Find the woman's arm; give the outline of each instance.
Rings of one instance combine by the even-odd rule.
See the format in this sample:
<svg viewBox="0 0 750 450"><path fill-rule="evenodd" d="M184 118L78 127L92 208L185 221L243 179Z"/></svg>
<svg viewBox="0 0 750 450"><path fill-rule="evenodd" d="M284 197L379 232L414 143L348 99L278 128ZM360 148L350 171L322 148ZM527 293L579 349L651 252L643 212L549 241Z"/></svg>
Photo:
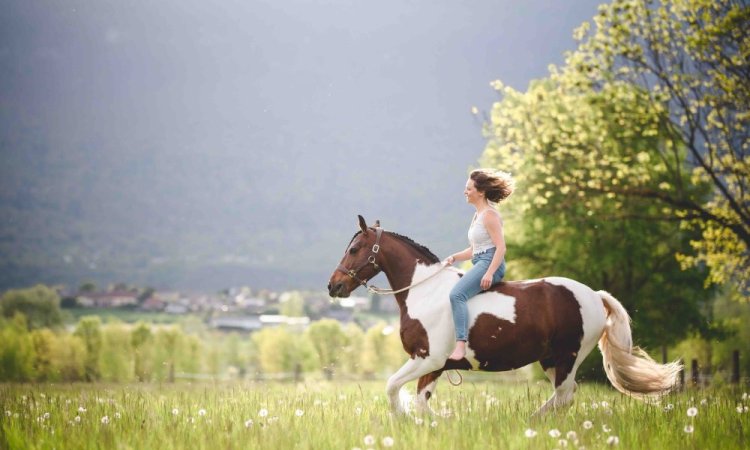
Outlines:
<svg viewBox="0 0 750 450"><path fill-rule="evenodd" d="M461 251L448 256L445 260L446 263L451 264L458 261L463 261L471 259L473 251L472 247L469 247Z"/></svg>
<svg viewBox="0 0 750 450"><path fill-rule="evenodd" d="M492 241L496 248L493 258L487 270L480 283L481 288L486 290L491 286L493 275L502 262L506 251L506 246L504 238L502 225L499 214L483 214L483 223L488 232Z"/></svg>

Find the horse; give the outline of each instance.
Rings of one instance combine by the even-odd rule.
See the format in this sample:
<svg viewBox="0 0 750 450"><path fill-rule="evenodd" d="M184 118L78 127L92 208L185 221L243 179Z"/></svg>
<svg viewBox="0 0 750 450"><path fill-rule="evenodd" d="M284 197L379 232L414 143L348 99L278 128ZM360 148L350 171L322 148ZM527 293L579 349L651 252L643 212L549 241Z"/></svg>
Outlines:
<svg viewBox="0 0 750 450"><path fill-rule="evenodd" d="M410 359L388 379L386 389L391 410L397 414L406 412L398 399L401 389L409 381L417 380L416 411L432 413L428 403L442 373L447 370L505 371L519 368L538 361L554 388L553 394L533 415L538 415L571 404L576 388L575 375L579 366L598 343L607 377L613 386L622 393L643 400L655 400L674 389L682 366L676 363L658 364L642 349L633 346L629 315L621 303L606 291L596 291L577 281L562 276L518 281L501 281L468 301L469 330L466 356L460 361L447 359L455 345L455 331L448 293L464 272L445 264L428 249L409 238L381 228L379 221L370 228L362 216L358 216L359 228L346 248L345 254L329 279L328 290L332 298L344 298L361 285L376 293L394 293L400 312L400 336L403 347ZM367 285L368 281L382 271L393 290L387 291Z"/></svg>

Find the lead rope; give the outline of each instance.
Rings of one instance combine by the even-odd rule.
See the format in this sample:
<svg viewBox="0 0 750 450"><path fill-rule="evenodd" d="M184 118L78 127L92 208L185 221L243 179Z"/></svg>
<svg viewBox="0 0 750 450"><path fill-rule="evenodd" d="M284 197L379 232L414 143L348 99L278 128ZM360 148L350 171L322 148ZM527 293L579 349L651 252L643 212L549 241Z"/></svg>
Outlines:
<svg viewBox="0 0 750 450"><path fill-rule="evenodd" d="M406 291L415 287L425 282L434 277L450 266L450 265L445 262L441 262L442 266L439 270L425 278L413 284L400 289L395 290L391 289L385 289L379 288L373 285L367 286L368 292L379 295L390 295L400 293Z"/></svg>
<svg viewBox="0 0 750 450"><path fill-rule="evenodd" d="M456 386L458 386L462 384L462 376L460 372L456 369L452 370L457 374L459 378L458 382L454 382L449 374L451 372L446 372L446 377L451 385Z"/></svg>

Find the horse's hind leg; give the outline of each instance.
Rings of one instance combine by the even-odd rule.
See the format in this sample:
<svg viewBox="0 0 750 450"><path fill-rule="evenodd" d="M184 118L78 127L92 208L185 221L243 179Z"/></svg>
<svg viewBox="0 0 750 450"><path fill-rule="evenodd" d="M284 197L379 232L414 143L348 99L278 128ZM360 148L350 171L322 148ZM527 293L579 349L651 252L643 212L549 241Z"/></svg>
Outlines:
<svg viewBox="0 0 750 450"><path fill-rule="evenodd" d="M557 385L555 383L556 379L556 373L555 364L553 360L549 359L547 360L541 360L540 364L546 375L554 387ZM550 408L554 407L556 401L557 395L557 389L552 395L534 414L534 416L538 416L543 414L547 412Z"/></svg>
<svg viewBox="0 0 750 450"><path fill-rule="evenodd" d="M434 414L428 403L429 400L435 391L437 382L443 371L444 370L440 369L420 377L417 384L417 391L416 408L417 412L426 412L432 414Z"/></svg>
<svg viewBox="0 0 750 450"><path fill-rule="evenodd" d="M401 413L405 412L399 398L400 389L405 383L431 373L443 366L445 362L434 359L427 358L427 359L416 358L410 359L394 374L388 380L386 390L392 411L396 413Z"/></svg>

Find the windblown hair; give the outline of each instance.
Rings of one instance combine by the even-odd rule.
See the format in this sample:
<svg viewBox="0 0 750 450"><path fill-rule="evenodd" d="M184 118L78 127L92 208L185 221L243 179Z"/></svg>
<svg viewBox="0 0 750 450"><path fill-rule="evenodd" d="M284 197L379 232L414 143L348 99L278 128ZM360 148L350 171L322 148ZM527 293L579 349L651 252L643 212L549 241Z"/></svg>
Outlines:
<svg viewBox="0 0 750 450"><path fill-rule="evenodd" d="M478 191L484 193L487 199L491 202L496 203L502 201L511 195L515 187L515 182L510 173L488 169L476 169L471 172L469 178L474 181L475 187Z"/></svg>

